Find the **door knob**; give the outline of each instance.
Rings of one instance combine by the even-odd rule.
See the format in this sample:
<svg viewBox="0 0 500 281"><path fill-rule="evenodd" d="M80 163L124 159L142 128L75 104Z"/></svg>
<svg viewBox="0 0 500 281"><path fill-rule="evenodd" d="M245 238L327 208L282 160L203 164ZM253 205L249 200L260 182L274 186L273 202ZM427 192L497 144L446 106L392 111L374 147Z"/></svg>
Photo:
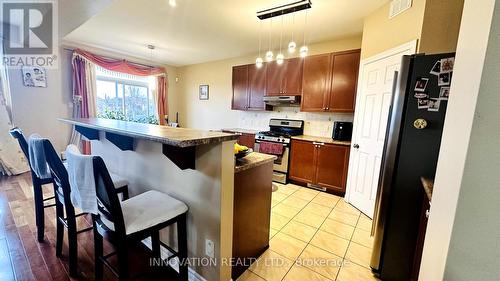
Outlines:
<svg viewBox="0 0 500 281"><path fill-rule="evenodd" d="M355 144L354 143L353 148L358 149L359 149L359 144Z"/></svg>

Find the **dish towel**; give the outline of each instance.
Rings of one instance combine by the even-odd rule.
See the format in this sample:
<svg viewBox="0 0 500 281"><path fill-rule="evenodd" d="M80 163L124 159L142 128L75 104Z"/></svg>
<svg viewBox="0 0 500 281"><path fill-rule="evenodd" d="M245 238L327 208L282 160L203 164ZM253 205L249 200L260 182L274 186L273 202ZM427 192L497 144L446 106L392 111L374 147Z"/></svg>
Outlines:
<svg viewBox="0 0 500 281"><path fill-rule="evenodd" d="M259 143L259 152L267 154L270 154L280 156L283 154L284 148L283 144L279 143L276 143L263 141Z"/></svg>
<svg viewBox="0 0 500 281"><path fill-rule="evenodd" d="M69 181L71 188L70 198L74 206L80 208L83 212L88 213L97 214L98 212L96 190L93 165L93 156L89 155L83 155L75 145L68 145L66 149L67 167Z"/></svg>
<svg viewBox="0 0 500 281"><path fill-rule="evenodd" d="M51 172L46 160L45 153L43 145L44 138L37 134L31 134L28 141L28 146L29 162L31 167L33 171L37 176L38 178L43 179L47 179L52 177Z"/></svg>

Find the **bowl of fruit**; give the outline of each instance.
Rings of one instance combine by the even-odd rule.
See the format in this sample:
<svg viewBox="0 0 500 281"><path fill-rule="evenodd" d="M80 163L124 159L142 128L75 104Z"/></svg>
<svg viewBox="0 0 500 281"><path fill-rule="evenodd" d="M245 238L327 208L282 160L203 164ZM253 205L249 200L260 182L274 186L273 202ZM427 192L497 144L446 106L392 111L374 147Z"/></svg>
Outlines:
<svg viewBox="0 0 500 281"><path fill-rule="evenodd" d="M234 152L236 159L240 159L246 156L252 152L254 151L246 146L244 146L237 143L235 143L234 148Z"/></svg>

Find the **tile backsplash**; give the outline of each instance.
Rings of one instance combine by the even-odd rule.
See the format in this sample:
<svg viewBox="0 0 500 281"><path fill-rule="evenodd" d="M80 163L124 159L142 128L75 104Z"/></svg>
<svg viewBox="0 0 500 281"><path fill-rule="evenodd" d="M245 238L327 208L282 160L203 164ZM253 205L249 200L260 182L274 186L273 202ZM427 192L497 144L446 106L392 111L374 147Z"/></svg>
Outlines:
<svg viewBox="0 0 500 281"><path fill-rule="evenodd" d="M269 130L269 121L271 118L290 119L304 120L304 134L307 135L323 137L331 137L332 135L334 121L343 121L352 122L354 115L351 113L320 113L300 112L298 107L278 107L273 111L257 112L241 111L239 115L239 123L238 127L248 129L263 131Z"/></svg>

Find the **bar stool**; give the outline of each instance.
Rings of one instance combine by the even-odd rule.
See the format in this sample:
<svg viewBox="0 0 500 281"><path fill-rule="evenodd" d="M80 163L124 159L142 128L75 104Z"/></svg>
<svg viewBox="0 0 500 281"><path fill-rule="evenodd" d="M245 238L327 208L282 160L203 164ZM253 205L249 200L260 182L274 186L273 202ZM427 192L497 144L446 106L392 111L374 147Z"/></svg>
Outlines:
<svg viewBox="0 0 500 281"><path fill-rule="evenodd" d="M45 204L45 202L55 198L55 195L47 198L43 198L43 186L49 184L54 184L53 177L45 178L39 178L33 170L30 164L31 175L34 191L35 215L37 231L37 240L42 243L44 239L44 208L54 207L57 204ZM8 131L10 135L18 141L21 148L28 162L29 163L29 159L28 144L23 134L21 129L16 127Z"/></svg>
<svg viewBox="0 0 500 281"><path fill-rule="evenodd" d="M76 218L85 215L85 213L76 214L70 196L71 190L67 170L51 143L48 139L43 139L43 147L47 163L52 173L55 185L54 193L56 194L56 214L57 218L56 225L56 255L60 257L62 252L64 228L67 228L68 232L69 260L69 272L71 276L77 276L77 235L92 229L92 227L85 228L80 230L77 229ZM112 185L115 193L121 190L129 191L126 188L121 187L117 189L112 181Z"/></svg>
<svg viewBox="0 0 500 281"><path fill-rule="evenodd" d="M34 191L35 215L37 230L37 238L38 242L43 242L44 238L44 209L47 208L56 206L56 204L45 204L45 202L50 200L55 199L55 195L47 198L43 198L43 191L42 189L44 185L50 184L54 185L54 190L58 188L54 184L53 177L43 179L38 177L29 164L31 173L31 174ZM10 135L17 140L28 162L29 163L29 155L28 144L24 135L21 129L16 127L9 130ZM118 192L121 193L124 200L129 198L128 189L128 181L112 173L111 176Z"/></svg>
<svg viewBox="0 0 500 281"><path fill-rule="evenodd" d="M128 247L131 243L138 242L151 236L153 256L161 259L161 249L159 235L160 230L176 222L177 228L178 252L165 245L168 250L174 254L167 259L167 262L176 256L179 260L179 280L188 280L188 267L184 261L187 257L187 242L186 215L188 208L184 203L158 191L148 191L120 203L114 189L111 179L105 164L101 157L94 156L93 163L99 214L92 215L94 230L95 256L95 280L102 280L103 264L107 265L120 281L130 279L128 268ZM116 246L116 252L105 255L103 253L103 237ZM106 260L115 254L118 259L118 266L117 270Z"/></svg>

